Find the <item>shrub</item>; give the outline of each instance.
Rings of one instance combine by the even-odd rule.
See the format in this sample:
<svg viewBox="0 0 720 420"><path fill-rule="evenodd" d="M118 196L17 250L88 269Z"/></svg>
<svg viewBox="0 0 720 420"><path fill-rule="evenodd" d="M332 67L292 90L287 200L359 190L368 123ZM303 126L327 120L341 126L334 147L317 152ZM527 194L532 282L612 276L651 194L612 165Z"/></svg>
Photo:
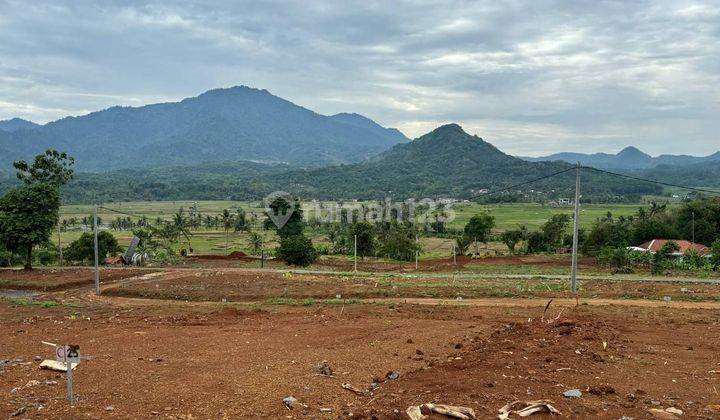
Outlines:
<svg viewBox="0 0 720 420"><path fill-rule="evenodd" d="M85 232L76 240L71 243L63 252L64 258L70 261L79 262L90 262L94 261L94 235L90 232ZM121 250L115 237L109 231L102 231L98 233L98 255L99 261L101 264L108 255L115 255Z"/></svg>
<svg viewBox="0 0 720 420"><path fill-rule="evenodd" d="M277 256L285 261L288 265L301 266L308 266L317 260L318 256L317 251L314 247L310 239L300 233L299 235L294 235L281 237L279 248L277 250Z"/></svg>

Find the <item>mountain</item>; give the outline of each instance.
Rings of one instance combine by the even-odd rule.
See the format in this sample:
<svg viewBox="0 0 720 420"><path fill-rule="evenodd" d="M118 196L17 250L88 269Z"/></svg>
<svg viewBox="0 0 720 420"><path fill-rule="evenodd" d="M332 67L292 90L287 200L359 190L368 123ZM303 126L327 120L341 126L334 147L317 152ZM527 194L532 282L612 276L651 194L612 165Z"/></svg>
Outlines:
<svg viewBox="0 0 720 420"><path fill-rule="evenodd" d="M575 174L573 165L563 162L528 162L504 153L478 136L468 135L457 123L439 127L431 132L408 143L402 143L375 157L358 163L311 169L251 162L210 163L151 169L126 169L96 174L79 173L63 191L65 202L144 200L216 199L258 200L275 191L285 191L307 199L383 199L390 196L395 201L413 198L459 198L498 202L521 201L539 201L563 197L568 198L574 194ZM663 189L656 185L620 178L587 170L581 173L584 200L621 201L646 194L659 194ZM0 178L0 192L18 181L6 175L4 183ZM513 187L507 193L486 195L485 191ZM517 185L545 177L528 185ZM565 170L557 176L548 176Z"/></svg>
<svg viewBox="0 0 720 420"><path fill-rule="evenodd" d="M662 155L653 157L632 146L624 149L616 154L599 153L593 154L569 153L559 153L541 157L522 157L522 159L533 162L548 161L563 161L571 163L579 162L583 165L604 169L629 170L635 170L651 168L661 165L688 165L706 162L715 162L720 161L720 152L707 156L703 157L684 155Z"/></svg>
<svg viewBox="0 0 720 420"><path fill-rule="evenodd" d="M34 129L41 126L37 124L30 121L19 118L14 118L7 120L0 120L0 130L8 132L12 132L22 130L29 130Z"/></svg>
<svg viewBox="0 0 720 420"><path fill-rule="evenodd" d="M696 187L701 187L720 188L720 158L716 160L686 165L661 165L651 168L629 172L631 175L672 184Z"/></svg>
<svg viewBox="0 0 720 420"><path fill-rule="evenodd" d="M241 86L211 90L198 96L173 103L163 103L137 107L115 107L78 117L67 117L33 129L0 133L0 149L6 152L0 158L0 165L21 158L30 158L50 147L65 151L76 158L77 168L83 171L102 171L114 169L196 164L217 161L235 161L282 162L312 167L333 164L358 162L408 140L396 130L383 128L367 118L354 114L340 114L332 117L319 114L271 94L267 91Z"/></svg>
<svg viewBox="0 0 720 420"><path fill-rule="evenodd" d="M562 162L528 162L504 153L478 136L469 135L458 124L447 124L408 143L400 144L370 160L354 164L328 167L311 170L298 170L276 175L273 179L277 188L305 197L374 199L390 196L401 199L431 197L482 198L482 191L508 187L572 168L570 164ZM662 190L654 185L624 180L587 171L583 174L586 184L584 191L587 195L604 196L656 193ZM568 171L561 175L536 182L531 185L512 189L506 196L515 194L515 199L539 199L562 196L567 197L574 191L574 172Z"/></svg>

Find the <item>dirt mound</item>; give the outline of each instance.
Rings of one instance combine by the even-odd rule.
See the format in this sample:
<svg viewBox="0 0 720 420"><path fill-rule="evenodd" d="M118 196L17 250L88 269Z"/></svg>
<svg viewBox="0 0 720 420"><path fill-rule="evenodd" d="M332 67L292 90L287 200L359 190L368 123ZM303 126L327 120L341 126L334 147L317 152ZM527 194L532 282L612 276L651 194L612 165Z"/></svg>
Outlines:
<svg viewBox="0 0 720 420"><path fill-rule="evenodd" d="M249 258L247 254L241 251L234 251L227 255L218 255L214 254L202 255L195 255L190 257L199 260L240 260L244 259Z"/></svg>
<svg viewBox="0 0 720 420"><path fill-rule="evenodd" d="M506 403L516 400L550 399L565 416L585 418L613 415L617 418L630 413L641 415L645 410L643 402L629 403L624 395L635 391L636 385L615 368L633 356L627 350L629 341L613 326L606 322L574 313L550 322L535 318L528 321L504 324L486 337L471 333L458 340L447 343L448 355L425 356L426 367L406 374L399 381L384 384L368 403L370 407L365 415L392 418L396 409L403 411L406 407L426 402L434 402L479 408L481 418L494 418L497 409ZM562 396L563 391L572 388L581 389L584 397L575 401ZM645 382L645 391L652 392L652 384Z"/></svg>

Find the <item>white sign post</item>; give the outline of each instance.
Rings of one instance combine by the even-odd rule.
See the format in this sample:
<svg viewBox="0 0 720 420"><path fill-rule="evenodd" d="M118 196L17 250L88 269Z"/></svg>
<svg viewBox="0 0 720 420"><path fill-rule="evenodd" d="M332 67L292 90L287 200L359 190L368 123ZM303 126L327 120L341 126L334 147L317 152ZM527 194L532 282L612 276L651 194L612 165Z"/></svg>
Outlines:
<svg viewBox="0 0 720 420"><path fill-rule="evenodd" d="M73 386L73 374L72 372L73 364L77 365L80 361L80 356L79 345L65 345L63 346L56 346L55 351L56 355L56 359L58 362L66 364L67 381L67 397L71 405L74 405Z"/></svg>

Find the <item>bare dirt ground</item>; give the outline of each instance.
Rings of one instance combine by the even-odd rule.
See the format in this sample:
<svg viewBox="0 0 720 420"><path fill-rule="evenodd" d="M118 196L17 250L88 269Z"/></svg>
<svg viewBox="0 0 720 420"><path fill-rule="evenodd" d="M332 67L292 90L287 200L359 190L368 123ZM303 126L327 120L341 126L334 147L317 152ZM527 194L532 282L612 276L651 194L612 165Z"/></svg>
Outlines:
<svg viewBox="0 0 720 420"><path fill-rule="evenodd" d="M0 288L7 288L19 290L58 290L70 287L84 285L93 284L94 280L94 272L87 268L48 268L50 269L33 270L11 269L0 269ZM148 270L127 268L120 270L103 270L103 282L110 282L147 273L150 272Z"/></svg>
<svg viewBox="0 0 720 420"><path fill-rule="evenodd" d="M467 269L474 265L520 265L541 268L570 267L570 255L531 255L529 256L501 256L474 258L465 256L458 256L454 262L453 257L443 258L421 259L417 267L421 271L453 271ZM237 267L255 268L259 267L260 261L259 257L240 255L221 256L217 255L199 255L186 258L182 263L187 266L226 268ZM414 262L390 262L371 258L358 261L358 270L368 272L412 272L416 271ZM354 270L354 262L349 258L322 257L312 267L318 270L350 271ZM579 258L578 265L580 269L600 270L594 258ZM265 262L265 267L276 268L285 268L283 261L268 258Z"/></svg>
<svg viewBox="0 0 720 420"><path fill-rule="evenodd" d="M135 280L115 282L104 288L106 294L115 296L198 301L226 301L233 302L262 301L268 299L331 299L335 298L354 299L405 297L464 299L472 298L505 297L534 298L570 297L567 279L470 278L446 276L442 277L416 276L364 276L268 272L246 270L211 269L207 270L170 270L165 273ZM698 301L720 301L720 286L714 284L698 283L685 284L681 282L591 279L580 282L580 296L584 298L640 299Z"/></svg>
<svg viewBox="0 0 720 420"><path fill-rule="evenodd" d="M493 418L501 406L514 400L550 399L566 418L650 418L649 409L679 408L690 418L716 418L720 412L720 341L720 312L712 310L578 306L565 309L556 321L560 309L551 306L546 315L552 322L542 323L543 305L524 307L444 307L409 305L376 305L277 307L243 310L231 306L158 303L153 306L95 302L78 309L62 306L43 308L0 303L0 358L8 360L0 369L0 417L18 413L18 418L220 418L259 417L282 418L403 418L408 405L429 402L463 405L473 408L480 418ZM77 404L70 408L64 398L64 374L40 370L34 356L49 357L53 350L39 341L80 343L83 355L93 356L75 370ZM340 388L344 382L366 391L375 381L377 387L362 396ZM320 374L316 366L324 360L334 369L332 378ZM580 389L583 397L571 399L561 395L567 389ZM291 395L301 403L290 410L281 401ZM397 370L400 378L388 381L386 374Z"/></svg>
<svg viewBox="0 0 720 420"><path fill-rule="evenodd" d="M567 297L567 279L452 278L452 274L354 276L334 274L288 273L217 267L209 269L103 270L103 297L93 296L91 270L71 269L60 272L16 272L15 283L43 285L33 299L0 299L0 418L110 418L406 418L407 406L430 402L472 407L480 418L496 418L498 409L510 401L548 399L567 418L653 418L649 410L680 409L687 418L720 418L720 286L710 283L583 280L579 305ZM86 358L75 371L76 406L70 407L65 399L65 374L38 369L41 360L53 356L53 349L40 341L79 344ZM333 376L322 375L317 367L324 360L332 367ZM281 400L290 395L300 401L290 410ZM564 390L580 389L581 398L563 397ZM340 387L345 382L362 391L359 395ZM550 297L556 298L546 313L543 309ZM387 379L388 372L399 372L398 379Z"/></svg>

